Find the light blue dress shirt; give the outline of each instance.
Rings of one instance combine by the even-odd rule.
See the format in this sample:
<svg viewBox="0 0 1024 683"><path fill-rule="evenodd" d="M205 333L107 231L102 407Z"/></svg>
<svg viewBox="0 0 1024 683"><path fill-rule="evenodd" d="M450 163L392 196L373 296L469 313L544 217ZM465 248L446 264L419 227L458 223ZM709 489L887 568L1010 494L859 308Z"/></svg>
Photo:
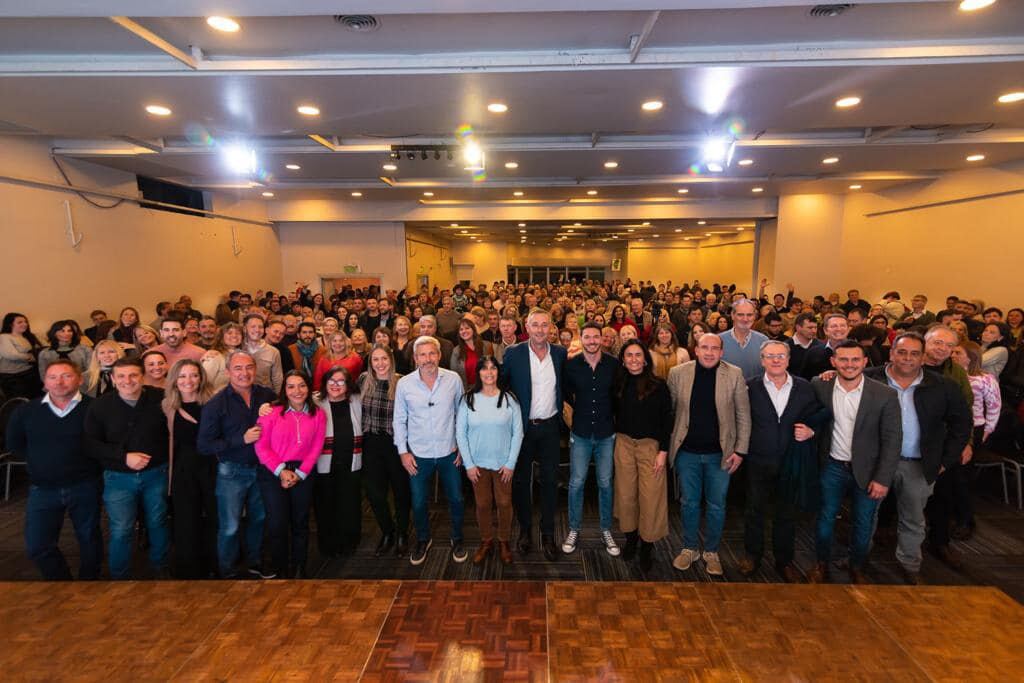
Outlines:
<svg viewBox="0 0 1024 683"><path fill-rule="evenodd" d="M394 443L399 453L411 452L415 457L434 459L446 457L456 451L457 444L455 432L457 408L463 392L463 384L458 374L440 367L432 389L421 379L419 371L415 371L401 378L396 387L393 421Z"/></svg>
<svg viewBox="0 0 1024 683"><path fill-rule="evenodd" d="M920 444L920 425L914 401L915 388L922 382L924 375L923 370L910 386L905 389L895 382L889 373L890 369L886 368L886 376L889 386L897 390L902 416L902 430L903 434L901 450L901 458L916 459L921 459Z"/></svg>
<svg viewBox="0 0 1024 683"><path fill-rule="evenodd" d="M457 441L465 468L479 467L496 472L502 467L514 469L524 434L520 406L507 392L499 409L497 405L498 395L490 397L478 392L474 397L474 407L471 411L464 399L459 405L457 416Z"/></svg>

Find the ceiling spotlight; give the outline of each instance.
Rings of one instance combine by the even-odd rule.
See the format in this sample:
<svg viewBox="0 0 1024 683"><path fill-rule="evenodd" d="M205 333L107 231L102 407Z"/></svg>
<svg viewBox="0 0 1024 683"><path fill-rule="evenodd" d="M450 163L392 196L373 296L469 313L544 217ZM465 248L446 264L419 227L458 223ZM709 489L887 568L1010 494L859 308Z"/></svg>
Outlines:
<svg viewBox="0 0 1024 683"><path fill-rule="evenodd" d="M498 102L494 102L487 105L488 111L492 113L503 113L507 112L508 108L506 104Z"/></svg>
<svg viewBox="0 0 1024 683"><path fill-rule="evenodd" d="M985 159L985 155L981 154L973 154L966 157L966 160L970 162L975 162L980 161Z"/></svg>
<svg viewBox="0 0 1024 683"><path fill-rule="evenodd" d="M959 5L959 10L967 12L974 11L982 9L994 4L995 0L962 0Z"/></svg>
<svg viewBox="0 0 1024 683"><path fill-rule="evenodd" d="M291 170L300 170L301 166L297 164L286 164L286 169Z"/></svg>
<svg viewBox="0 0 1024 683"><path fill-rule="evenodd" d="M685 194L689 193L689 189L685 188L682 188L677 190L677 193L681 194Z"/></svg>
<svg viewBox="0 0 1024 683"><path fill-rule="evenodd" d="M609 169L614 169L618 167L618 165L619 165L617 161L606 161L604 164L604 168Z"/></svg>
<svg viewBox="0 0 1024 683"><path fill-rule="evenodd" d="M654 238L659 238L660 236L660 234L655 234L651 236ZM641 239L642 241L642 238Z"/></svg>
<svg viewBox="0 0 1024 683"><path fill-rule="evenodd" d="M428 153L426 150L422 150L424 151L421 151L421 159L425 161L428 159Z"/></svg>
<svg viewBox="0 0 1024 683"><path fill-rule="evenodd" d="M709 162L707 165L708 170L715 173L719 173L723 171L723 167L720 163L714 162Z"/></svg>
<svg viewBox="0 0 1024 683"><path fill-rule="evenodd" d="M506 162L504 165L506 169L508 169L513 170L518 168L518 163L514 161L509 161L511 162Z"/></svg>
<svg viewBox="0 0 1024 683"><path fill-rule="evenodd" d="M436 161L440 160L441 156L441 155L439 150L435 150L433 156L435 161Z"/></svg>
<svg viewBox="0 0 1024 683"><path fill-rule="evenodd" d="M401 156L400 152L395 151L391 151L389 157L393 160L400 160Z"/></svg>
<svg viewBox="0 0 1024 683"><path fill-rule="evenodd" d="M749 166L753 164L754 163L752 159L746 158L742 159L737 162L739 166Z"/></svg>
<svg viewBox="0 0 1024 683"><path fill-rule="evenodd" d="M831 165L832 164L838 163L839 159L838 157L829 157L822 160L822 163Z"/></svg>
<svg viewBox="0 0 1024 683"><path fill-rule="evenodd" d="M682 229L680 228L678 228L673 231L676 233L681 233L682 231Z"/></svg>
<svg viewBox="0 0 1024 683"><path fill-rule="evenodd" d="M523 191L514 191L513 194L516 197L521 197L524 195Z"/></svg>
<svg viewBox="0 0 1024 683"><path fill-rule="evenodd" d="M594 196L598 194L598 191L596 190L588 190L587 193L587 195L592 196Z"/></svg>
<svg viewBox="0 0 1024 683"><path fill-rule="evenodd" d="M835 106L839 108L851 108L856 106L860 104L862 98L855 96L848 96L840 99L835 102Z"/></svg>
<svg viewBox="0 0 1024 683"><path fill-rule="evenodd" d="M577 227L580 227L582 224L578 222L572 224Z"/></svg>
<svg viewBox="0 0 1024 683"><path fill-rule="evenodd" d="M224 147L224 158L227 166L232 172L240 174L251 174L256 172L257 166L256 153L254 149L235 144Z"/></svg>
<svg viewBox="0 0 1024 683"><path fill-rule="evenodd" d="M424 193L423 191L423 196L428 197L433 197L434 195L434 193L429 191L425 191Z"/></svg>
<svg viewBox="0 0 1024 683"><path fill-rule="evenodd" d="M1024 101L1024 91L1018 91L1016 92L1010 92L1000 96L997 101L1004 104Z"/></svg>
<svg viewBox="0 0 1024 683"><path fill-rule="evenodd" d="M167 116L171 115L172 111L171 109L165 106L159 105L148 105L145 107L145 111L150 114L157 116Z"/></svg>
<svg viewBox="0 0 1024 683"><path fill-rule="evenodd" d="M708 237L712 236L712 233L709 232L704 234L706 235L704 236Z"/></svg>
<svg viewBox="0 0 1024 683"><path fill-rule="evenodd" d="M701 225L705 225L706 223L706 221L705 220L701 220L696 224Z"/></svg>
<svg viewBox="0 0 1024 683"><path fill-rule="evenodd" d="M469 230L464 229L460 230L460 232L461 234L465 234L469 232L467 231Z"/></svg>
<svg viewBox="0 0 1024 683"><path fill-rule="evenodd" d="M755 187L750 190L754 193L760 193L764 191L764 188L760 187Z"/></svg>
<svg viewBox="0 0 1024 683"><path fill-rule="evenodd" d="M453 159L453 152L450 150L448 150L447 153L447 161L452 161Z"/></svg>
<svg viewBox="0 0 1024 683"><path fill-rule="evenodd" d="M650 112L661 110L663 106L663 102L656 100L650 100L652 101L647 101L642 104L642 110Z"/></svg>
<svg viewBox="0 0 1024 683"><path fill-rule="evenodd" d="M414 152L410 151L411 152L407 152L407 158L410 160L414 160L416 156Z"/></svg>
<svg viewBox="0 0 1024 683"><path fill-rule="evenodd" d="M302 105L297 108L297 112L305 116L317 116L321 113L318 107L311 105Z"/></svg>
<svg viewBox="0 0 1024 683"><path fill-rule="evenodd" d="M364 196L362 194L362 192L356 191L355 191L351 193L351 196L356 198Z"/></svg>
<svg viewBox="0 0 1024 683"><path fill-rule="evenodd" d="M522 228L526 227L526 223L518 223L518 227Z"/></svg>
<svg viewBox="0 0 1024 683"><path fill-rule="evenodd" d="M851 190L858 190L862 188L862 184L853 184L849 186L850 191Z"/></svg>
<svg viewBox="0 0 1024 683"><path fill-rule="evenodd" d="M386 171L396 171L398 167L394 164L390 163L382 165L382 169Z"/></svg>
<svg viewBox="0 0 1024 683"><path fill-rule="evenodd" d="M206 23L213 29L223 32L231 33L238 32L240 28L238 22L231 18L222 16L211 16L206 19Z"/></svg>
<svg viewBox="0 0 1024 683"><path fill-rule="evenodd" d="M451 222L450 227L456 228L459 227L459 224L457 223L452 223Z"/></svg>
<svg viewBox="0 0 1024 683"><path fill-rule="evenodd" d="M574 229L570 228L566 230L569 233L573 233L574 231Z"/></svg>
<svg viewBox="0 0 1024 683"><path fill-rule="evenodd" d="M743 232L744 230L744 226L743 228L742 226L737 228L737 232Z"/></svg>
<svg viewBox="0 0 1024 683"><path fill-rule="evenodd" d="M528 232L524 229L519 230L520 233L524 233ZM525 239L524 237L523 239Z"/></svg>
<svg viewBox="0 0 1024 683"><path fill-rule="evenodd" d="M273 192L265 191L267 192L262 192L261 195L268 198L274 197L274 193Z"/></svg>
<svg viewBox="0 0 1024 683"><path fill-rule="evenodd" d="M619 236L617 235L613 235L612 234L611 239L619 239Z"/></svg>
<svg viewBox="0 0 1024 683"><path fill-rule="evenodd" d="M646 221L641 223L641 227L648 227L650 226L650 222L649 222Z"/></svg>
<svg viewBox="0 0 1024 683"><path fill-rule="evenodd" d="M627 229L627 231L628 233L632 233L636 231L633 229Z"/></svg>

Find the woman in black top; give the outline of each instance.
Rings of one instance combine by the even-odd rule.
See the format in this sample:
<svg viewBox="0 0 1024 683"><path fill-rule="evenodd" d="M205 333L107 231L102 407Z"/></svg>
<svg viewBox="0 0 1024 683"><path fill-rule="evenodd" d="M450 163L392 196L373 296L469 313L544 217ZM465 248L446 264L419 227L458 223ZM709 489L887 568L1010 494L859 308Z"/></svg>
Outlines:
<svg viewBox="0 0 1024 683"><path fill-rule="evenodd" d="M323 451L317 463L317 475L314 480L314 508L317 520L318 546L321 556L328 557L352 555L361 538L362 496L361 486L362 454L361 404L358 385L345 367L337 366L325 373L321 381L319 407L324 410L327 419L325 441Z"/></svg>
<svg viewBox="0 0 1024 683"><path fill-rule="evenodd" d="M202 405L214 394L198 361L183 359L174 364L168 375L163 408L168 418L171 463L169 484L173 508L174 574L178 579L202 579L214 576L217 568L216 536L217 532L217 509L215 493L216 459L199 453L197 449L197 438Z"/></svg>
<svg viewBox="0 0 1024 683"><path fill-rule="evenodd" d="M614 456L615 475L614 482L615 509L621 528L627 539L622 556L628 561L636 555L638 540L640 545L640 568L647 572L652 566L651 555L654 543L668 534L666 475L665 471L673 420L671 399L666 383L653 374L650 353L639 340L633 339L625 343L619 353L621 365L615 388L615 411L616 433Z"/></svg>
<svg viewBox="0 0 1024 683"><path fill-rule="evenodd" d="M110 332L110 338L121 344L123 348L134 347L135 339L134 332L140 321L138 311L132 307L125 307L121 312L119 318L120 324Z"/></svg>

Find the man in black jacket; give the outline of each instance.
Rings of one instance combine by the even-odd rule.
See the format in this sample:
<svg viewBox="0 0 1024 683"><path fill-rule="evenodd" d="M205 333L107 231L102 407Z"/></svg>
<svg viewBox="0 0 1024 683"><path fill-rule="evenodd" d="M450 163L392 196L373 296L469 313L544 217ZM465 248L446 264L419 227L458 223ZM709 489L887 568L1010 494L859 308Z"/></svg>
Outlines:
<svg viewBox="0 0 1024 683"><path fill-rule="evenodd" d="M31 483L25 514L25 536L27 551L45 580L72 580L71 572L58 543L66 512L73 524L80 551L79 579L92 580L99 578L102 561L102 539L100 529L100 471L94 460L87 457L82 441L84 419L91 399L79 391L82 380L80 368L71 360L59 359L49 364L44 375L45 396L20 407L11 416L6 433L7 448L26 463Z"/></svg>
<svg viewBox="0 0 1024 683"><path fill-rule="evenodd" d="M752 426L747 458L744 463L747 481L746 507L744 525L744 544L746 555L739 562L740 573L749 576L757 570L764 551L764 519L766 510L773 502L776 512L772 529L772 546L777 571L789 582L799 582L799 573L793 565L795 533L799 493L794 486L784 484L785 480L800 479L791 475L806 465L807 455L813 461L817 455L810 444L805 454L795 445L814 437L813 427L825 419L825 413L809 382L788 373L789 345L779 341L769 340L761 344L760 356L765 375L747 381Z"/></svg>
<svg viewBox="0 0 1024 683"><path fill-rule="evenodd" d="M161 408L164 390L143 385L143 369L141 361L135 358L122 358L114 363L112 375L116 391L105 394L92 402L86 415L84 428L88 453L103 466L104 491L103 498L110 524L110 539L108 561L111 577L115 579L129 579L136 517L141 503L149 539L149 561L158 577L166 574L169 537L167 521L168 445L167 420Z"/></svg>
<svg viewBox="0 0 1024 683"><path fill-rule="evenodd" d="M891 487L896 498L899 518L896 555L908 584L918 584L922 557L921 548L926 532L925 507L940 472L959 463L961 454L969 439L973 420L955 382L938 374L924 371L925 340L918 332L907 331L899 334L892 344L892 363L865 371L866 376L886 383L896 391L900 400L902 420L902 439L900 459Z"/></svg>
<svg viewBox="0 0 1024 683"><path fill-rule="evenodd" d="M823 374L834 370L831 359L839 345L847 339L850 329L849 323L845 315L840 313L835 313L824 316L823 324L826 340L825 344L808 346L801 371L803 377L810 380Z"/></svg>

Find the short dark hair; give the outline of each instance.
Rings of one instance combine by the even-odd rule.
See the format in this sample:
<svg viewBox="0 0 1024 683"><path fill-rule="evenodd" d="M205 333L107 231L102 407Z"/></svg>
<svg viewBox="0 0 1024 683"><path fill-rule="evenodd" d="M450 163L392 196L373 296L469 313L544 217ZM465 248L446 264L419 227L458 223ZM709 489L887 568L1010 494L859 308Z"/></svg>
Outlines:
<svg viewBox="0 0 1024 683"><path fill-rule="evenodd" d="M297 331L301 331L305 327L312 328L316 332L316 326L314 323L307 321L302 321L298 326Z"/></svg>
<svg viewBox="0 0 1024 683"><path fill-rule="evenodd" d="M265 326L265 321L262 315L255 313L250 313L245 316L243 320L243 326L245 326L250 320L257 319L261 321Z"/></svg>
<svg viewBox="0 0 1024 683"><path fill-rule="evenodd" d="M892 341L891 348L895 349L901 340L906 339L910 339L916 341L920 344L922 351L925 347L925 341L924 337L920 332L913 330L906 330L897 334Z"/></svg>
<svg viewBox="0 0 1024 683"><path fill-rule="evenodd" d="M141 358L132 356L133 357L123 357L116 360L112 366L112 370L121 367L134 367L144 373L144 366Z"/></svg>
<svg viewBox="0 0 1024 683"><path fill-rule="evenodd" d="M156 304L156 312L157 316L162 316L167 308L171 307L171 302L167 301L161 301Z"/></svg>
<svg viewBox="0 0 1024 683"><path fill-rule="evenodd" d="M986 315L992 312L998 313L1001 318L1004 314L1000 308L992 306L992 307L985 308L982 315Z"/></svg>
<svg viewBox="0 0 1024 683"><path fill-rule="evenodd" d="M582 334L582 330L591 329L597 330L600 335L603 331L603 327L599 324L591 320L585 323L580 329L580 333Z"/></svg>
<svg viewBox="0 0 1024 683"><path fill-rule="evenodd" d="M794 324L796 326L800 326L804 324L809 321L817 322L816 316L810 312L802 312L795 317Z"/></svg>
<svg viewBox="0 0 1024 683"><path fill-rule="evenodd" d="M229 293L229 298L233 298L241 296L241 292L237 290L231 290Z"/></svg>
<svg viewBox="0 0 1024 683"><path fill-rule="evenodd" d="M852 339L847 339L842 342L835 347L834 351L836 352L841 349L850 348L855 348L861 351L862 355L867 356L866 351L864 347L858 342Z"/></svg>
<svg viewBox="0 0 1024 683"><path fill-rule="evenodd" d="M781 316L779 314L772 312L765 315L763 319L765 324L770 324L776 322L782 322Z"/></svg>
<svg viewBox="0 0 1024 683"><path fill-rule="evenodd" d="M170 314L161 319L161 329L164 323L165 324L169 322L176 323L184 329L184 319L180 315L174 314Z"/></svg>
<svg viewBox="0 0 1024 683"><path fill-rule="evenodd" d="M107 316L107 314L104 310L98 309L94 309L90 314L90 318L94 317L97 315L102 315Z"/></svg>

